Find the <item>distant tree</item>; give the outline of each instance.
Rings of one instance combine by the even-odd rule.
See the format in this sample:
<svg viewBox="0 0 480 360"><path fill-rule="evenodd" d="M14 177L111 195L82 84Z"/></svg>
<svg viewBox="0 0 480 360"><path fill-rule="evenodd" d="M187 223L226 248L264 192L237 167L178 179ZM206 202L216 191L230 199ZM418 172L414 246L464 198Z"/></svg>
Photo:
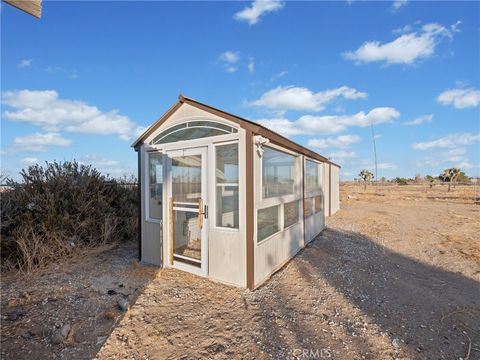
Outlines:
<svg viewBox="0 0 480 360"><path fill-rule="evenodd" d="M368 182L372 181L372 180L374 177L373 173L368 170L364 169L357 175L361 178L364 183L364 190L366 190L367 184Z"/></svg>
<svg viewBox="0 0 480 360"><path fill-rule="evenodd" d="M399 177L396 177L393 181L399 185L408 185L408 179Z"/></svg>
<svg viewBox="0 0 480 360"><path fill-rule="evenodd" d="M468 183L470 182L470 178L463 172L461 171L458 176L457 180L455 180L459 183Z"/></svg>
<svg viewBox="0 0 480 360"><path fill-rule="evenodd" d="M426 175L425 178L425 180L429 183L429 187L432 188L435 182L435 178L430 175Z"/></svg>
<svg viewBox="0 0 480 360"><path fill-rule="evenodd" d="M451 189L451 184L453 183L455 188L455 184L461 172L459 168L451 168L449 169L445 169L444 171L439 177L442 181L447 182L448 182L448 193Z"/></svg>
<svg viewBox="0 0 480 360"><path fill-rule="evenodd" d="M416 184L420 184L424 182L424 178L419 174L416 174L415 177L414 181Z"/></svg>
<svg viewBox="0 0 480 360"><path fill-rule="evenodd" d="M387 182L386 181L386 178L384 177L383 177L379 180L383 183Z"/></svg>

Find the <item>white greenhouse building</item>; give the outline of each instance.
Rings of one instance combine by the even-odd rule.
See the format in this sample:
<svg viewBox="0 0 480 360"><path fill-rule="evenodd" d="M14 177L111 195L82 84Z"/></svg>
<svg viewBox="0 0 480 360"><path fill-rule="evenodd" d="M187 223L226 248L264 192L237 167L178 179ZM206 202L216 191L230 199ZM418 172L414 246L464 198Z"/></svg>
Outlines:
<svg viewBox="0 0 480 360"><path fill-rule="evenodd" d="M300 250L317 236L325 228L325 217L334 214L339 208L339 166L318 154L256 123L180 95L179 100L132 145L138 153L140 212L139 256L142 262L186 271L231 285L253 289L260 285L285 264Z"/></svg>

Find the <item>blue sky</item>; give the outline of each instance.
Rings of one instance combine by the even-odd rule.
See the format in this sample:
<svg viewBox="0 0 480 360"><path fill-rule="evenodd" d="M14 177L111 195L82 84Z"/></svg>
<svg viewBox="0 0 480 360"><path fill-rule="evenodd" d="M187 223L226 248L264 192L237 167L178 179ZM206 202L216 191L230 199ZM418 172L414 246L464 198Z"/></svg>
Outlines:
<svg viewBox="0 0 480 360"><path fill-rule="evenodd" d="M130 145L141 130L151 124L175 102L179 93L261 123L342 164L342 179L352 179L363 168L373 169L373 150L370 124L374 124L378 154L379 177L412 176L418 173L438 175L446 167L459 166L470 175L480 175L480 2L417 2L409 1L381 2L283 2L270 0L245 2L44 2L41 21L3 3L1 7L1 142L2 172L14 177L21 168L37 161L75 159L90 164L115 177L136 172L136 156Z"/></svg>

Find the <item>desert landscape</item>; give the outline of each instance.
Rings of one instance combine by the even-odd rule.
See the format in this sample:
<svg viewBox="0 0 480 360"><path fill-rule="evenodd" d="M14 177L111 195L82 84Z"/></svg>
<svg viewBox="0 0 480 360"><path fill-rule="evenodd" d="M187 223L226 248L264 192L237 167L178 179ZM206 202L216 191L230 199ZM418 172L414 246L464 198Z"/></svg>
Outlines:
<svg viewBox="0 0 480 360"><path fill-rule="evenodd" d="M4 275L2 281L2 359L84 358L107 359L191 359L202 358L233 359L298 359L317 358L354 359L480 359L480 206L474 203L476 189L472 186L458 186L448 193L445 186L411 185L405 186L387 185L369 186L365 191L361 185L351 184L341 185L341 210L327 221L328 228L258 290L250 291L226 286L177 270L163 270L138 264L136 242L105 247L29 275Z"/></svg>

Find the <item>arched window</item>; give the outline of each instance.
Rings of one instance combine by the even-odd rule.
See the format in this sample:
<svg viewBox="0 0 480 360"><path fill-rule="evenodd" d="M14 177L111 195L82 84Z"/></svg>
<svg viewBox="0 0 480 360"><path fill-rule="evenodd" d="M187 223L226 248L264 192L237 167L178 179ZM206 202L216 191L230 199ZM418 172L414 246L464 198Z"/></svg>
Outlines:
<svg viewBox="0 0 480 360"><path fill-rule="evenodd" d="M220 123L212 121L192 121L180 124L171 127L156 136L149 144L153 145L176 142L178 141L195 139L215 136L229 134L238 132L238 130L230 126Z"/></svg>

